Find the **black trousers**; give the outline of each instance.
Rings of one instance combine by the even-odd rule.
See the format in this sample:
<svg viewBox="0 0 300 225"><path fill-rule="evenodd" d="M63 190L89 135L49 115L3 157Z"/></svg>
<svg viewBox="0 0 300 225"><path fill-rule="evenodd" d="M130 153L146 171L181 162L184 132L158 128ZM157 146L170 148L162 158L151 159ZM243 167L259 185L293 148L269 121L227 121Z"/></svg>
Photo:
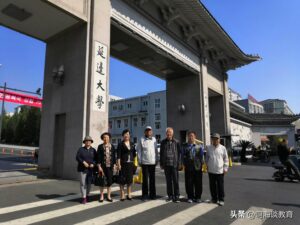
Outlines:
<svg viewBox="0 0 300 225"><path fill-rule="evenodd" d="M142 173L143 177L142 188L142 196L145 197L149 196L151 198L155 198L156 196L155 176L155 169L156 165L142 165ZM150 189L150 193L149 191Z"/></svg>
<svg viewBox="0 0 300 225"><path fill-rule="evenodd" d="M225 197L224 190L224 174L217 174L209 173L209 181L211 196L213 201L224 201L224 195Z"/></svg>
<svg viewBox="0 0 300 225"><path fill-rule="evenodd" d="M190 168L187 168L186 166L185 173L185 186L188 200L189 199L201 199L202 191L202 171L201 169L197 171L194 167Z"/></svg>
<svg viewBox="0 0 300 225"><path fill-rule="evenodd" d="M177 167L171 166L165 166L164 169L166 179L167 187L167 195L172 198L172 197L174 198L179 197L179 188L178 171Z"/></svg>

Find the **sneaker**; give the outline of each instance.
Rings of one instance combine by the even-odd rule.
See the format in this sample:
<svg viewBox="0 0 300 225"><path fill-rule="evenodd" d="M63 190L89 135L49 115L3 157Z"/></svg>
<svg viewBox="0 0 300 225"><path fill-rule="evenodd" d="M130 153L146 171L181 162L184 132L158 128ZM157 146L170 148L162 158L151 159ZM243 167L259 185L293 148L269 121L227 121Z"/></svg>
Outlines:
<svg viewBox="0 0 300 225"><path fill-rule="evenodd" d="M187 202L189 203L193 203L193 200L192 199L188 199Z"/></svg>
<svg viewBox="0 0 300 225"><path fill-rule="evenodd" d="M220 206L224 206L225 202L224 204L224 201L219 201L218 204Z"/></svg>
<svg viewBox="0 0 300 225"><path fill-rule="evenodd" d="M200 199L196 199L195 202L197 203L201 203L204 202Z"/></svg>
<svg viewBox="0 0 300 225"><path fill-rule="evenodd" d="M218 203L218 201L213 199L209 200L204 201L207 203L219 204Z"/></svg>
<svg viewBox="0 0 300 225"><path fill-rule="evenodd" d="M85 197L86 198L82 198L81 204L86 204L87 202L87 198Z"/></svg>
<svg viewBox="0 0 300 225"><path fill-rule="evenodd" d="M172 196L168 196L166 200L166 202L168 202L172 201L173 197Z"/></svg>
<svg viewBox="0 0 300 225"><path fill-rule="evenodd" d="M173 202L176 203L180 203L180 201L178 197L177 197L173 199Z"/></svg>

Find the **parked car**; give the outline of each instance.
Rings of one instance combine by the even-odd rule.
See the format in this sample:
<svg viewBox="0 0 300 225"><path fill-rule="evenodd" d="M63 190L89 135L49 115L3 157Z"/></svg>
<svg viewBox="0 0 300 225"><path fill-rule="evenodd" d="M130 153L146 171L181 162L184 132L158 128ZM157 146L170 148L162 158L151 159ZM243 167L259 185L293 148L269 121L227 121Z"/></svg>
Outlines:
<svg viewBox="0 0 300 225"><path fill-rule="evenodd" d="M242 147L238 146L234 146L233 148L232 146L232 160L235 161L240 161ZM246 147L246 157L247 159L251 159L253 155L252 147L248 147L247 149Z"/></svg>

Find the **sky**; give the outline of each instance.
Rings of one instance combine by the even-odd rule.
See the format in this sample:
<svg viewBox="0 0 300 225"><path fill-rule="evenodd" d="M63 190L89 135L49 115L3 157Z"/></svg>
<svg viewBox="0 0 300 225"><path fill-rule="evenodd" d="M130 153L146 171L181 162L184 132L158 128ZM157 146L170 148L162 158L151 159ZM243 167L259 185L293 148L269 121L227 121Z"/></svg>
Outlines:
<svg viewBox="0 0 300 225"><path fill-rule="evenodd" d="M294 0L285 1L277 0L202 0L202 2L240 48L247 54L257 54L262 57L262 60L229 72L229 86L244 97L250 94L260 101L270 98L276 98L285 99L294 113L300 113L299 87L300 81L300 69L299 65L300 39L300 0ZM6 82L9 87L30 91L34 91L43 87L44 65L46 44L40 41L0 26L0 87ZM164 90L166 85L164 81L111 57L110 64L110 94L125 97L141 95L154 91ZM12 111L16 105L6 103L6 111Z"/></svg>

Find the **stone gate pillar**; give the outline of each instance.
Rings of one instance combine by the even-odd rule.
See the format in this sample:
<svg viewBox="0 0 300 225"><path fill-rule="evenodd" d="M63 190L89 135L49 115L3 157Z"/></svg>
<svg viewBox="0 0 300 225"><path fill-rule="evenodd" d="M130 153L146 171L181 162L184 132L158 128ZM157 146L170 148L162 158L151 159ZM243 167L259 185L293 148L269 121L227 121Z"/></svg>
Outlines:
<svg viewBox="0 0 300 225"><path fill-rule="evenodd" d="M110 32L110 25L111 5L109 0L88 0L86 5L88 17L87 22L80 23L66 30L51 38L47 42L44 82L44 100L42 114L40 141L39 168L49 170L50 174L63 178L77 178L75 155L77 150L82 144L82 140L85 135L93 136L95 148L100 141L100 133L108 130L108 104L109 82ZM65 7L64 1L57 1L57 4L64 4Z"/></svg>

